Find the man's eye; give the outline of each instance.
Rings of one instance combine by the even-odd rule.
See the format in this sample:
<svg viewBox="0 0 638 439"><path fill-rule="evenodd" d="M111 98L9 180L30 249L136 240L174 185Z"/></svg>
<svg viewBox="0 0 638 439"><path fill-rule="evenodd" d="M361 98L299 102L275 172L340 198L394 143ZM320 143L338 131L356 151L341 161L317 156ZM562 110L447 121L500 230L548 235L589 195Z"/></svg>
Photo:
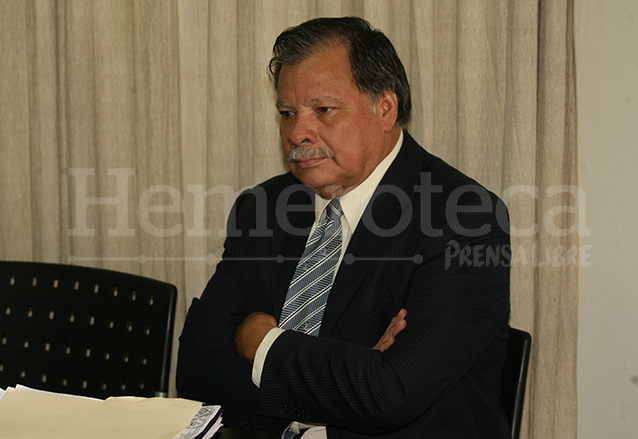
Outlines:
<svg viewBox="0 0 638 439"><path fill-rule="evenodd" d="M327 113L333 108L329 107L318 107L317 110L318 112L323 113Z"/></svg>
<svg viewBox="0 0 638 439"><path fill-rule="evenodd" d="M292 114L292 112L288 110L280 110L279 112L282 117L287 118L291 116Z"/></svg>

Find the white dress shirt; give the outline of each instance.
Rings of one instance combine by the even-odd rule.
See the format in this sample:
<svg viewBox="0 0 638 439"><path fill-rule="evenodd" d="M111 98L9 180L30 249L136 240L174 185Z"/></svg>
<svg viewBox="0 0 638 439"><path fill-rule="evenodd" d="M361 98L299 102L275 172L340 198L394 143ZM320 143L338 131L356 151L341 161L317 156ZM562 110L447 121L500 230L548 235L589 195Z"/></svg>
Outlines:
<svg viewBox="0 0 638 439"><path fill-rule="evenodd" d="M380 182L399 152L403 141L403 133L401 130L399 138L392 151L382 161L365 181L351 191L340 197L340 203L344 214L341 218L342 224L342 247L340 257L338 261L334 276L336 275L353 233L357 226L373 194ZM270 330L262 341L256 352L252 372L252 381L259 387L264 363L270 348L279 335L286 330L277 327ZM298 433L299 428L311 427L303 434L303 439L327 439L325 427L309 426L295 422L291 427L292 432ZM315 221L310 232L311 237L318 224L326 215L326 207L330 201L315 194Z"/></svg>

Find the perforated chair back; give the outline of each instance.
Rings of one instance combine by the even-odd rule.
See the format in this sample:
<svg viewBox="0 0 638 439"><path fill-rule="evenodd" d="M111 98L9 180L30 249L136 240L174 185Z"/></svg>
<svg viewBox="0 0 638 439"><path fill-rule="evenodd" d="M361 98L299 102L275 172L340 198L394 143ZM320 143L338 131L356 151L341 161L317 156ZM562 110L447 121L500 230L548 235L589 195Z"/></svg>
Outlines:
<svg viewBox="0 0 638 439"><path fill-rule="evenodd" d="M21 384L39 389L102 398L121 395L144 396L167 396L177 289L174 285L139 276L106 270L77 266L39 263L0 261L0 388Z"/></svg>
<svg viewBox="0 0 638 439"><path fill-rule="evenodd" d="M524 399L526 387L527 374L531 349L531 335L524 331L513 328L510 328L506 359L503 371L501 386L501 400L505 409L511 429L512 439L519 439L522 416Z"/></svg>

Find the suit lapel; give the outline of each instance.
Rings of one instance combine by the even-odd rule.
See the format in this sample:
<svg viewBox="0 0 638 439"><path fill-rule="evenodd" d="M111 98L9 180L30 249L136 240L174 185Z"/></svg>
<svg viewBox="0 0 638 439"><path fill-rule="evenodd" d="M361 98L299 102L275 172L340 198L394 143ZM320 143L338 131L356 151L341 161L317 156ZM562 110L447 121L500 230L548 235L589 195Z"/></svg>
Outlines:
<svg viewBox="0 0 638 439"><path fill-rule="evenodd" d="M392 230L403 215L411 216L405 209L411 209L414 193L414 187L419 181L419 173L422 166L424 150L404 130L404 140L401 150L381 181L365 211L352 237L332 288L322 322L320 336L329 336L334 325L368 272L382 256L385 248L392 238L391 234L378 233L382 230Z"/></svg>

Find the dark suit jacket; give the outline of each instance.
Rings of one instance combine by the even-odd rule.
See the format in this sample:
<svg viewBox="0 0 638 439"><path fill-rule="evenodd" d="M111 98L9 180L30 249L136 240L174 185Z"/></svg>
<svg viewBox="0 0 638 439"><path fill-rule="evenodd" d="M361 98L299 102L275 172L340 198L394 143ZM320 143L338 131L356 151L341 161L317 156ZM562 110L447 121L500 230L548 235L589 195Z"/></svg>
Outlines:
<svg viewBox="0 0 638 439"><path fill-rule="evenodd" d="M495 195L420 147L405 131L402 149L382 180L353 235L329 296L319 338L288 330L275 341L266 359L259 389L251 381L251 365L237 357L233 341L235 329L247 315L258 310L279 317L287 289L313 222L313 193L289 173L267 181L240 196L230 217L224 256L200 299L193 300L180 341L176 387L182 396L223 406L225 426L281 432L291 421L328 423L328 436L348 438L507 438L509 429L499 400L501 370L505 355L509 309L509 241L506 208ZM407 308L407 328L397 336L396 343L383 353L372 348L401 307Z"/></svg>

